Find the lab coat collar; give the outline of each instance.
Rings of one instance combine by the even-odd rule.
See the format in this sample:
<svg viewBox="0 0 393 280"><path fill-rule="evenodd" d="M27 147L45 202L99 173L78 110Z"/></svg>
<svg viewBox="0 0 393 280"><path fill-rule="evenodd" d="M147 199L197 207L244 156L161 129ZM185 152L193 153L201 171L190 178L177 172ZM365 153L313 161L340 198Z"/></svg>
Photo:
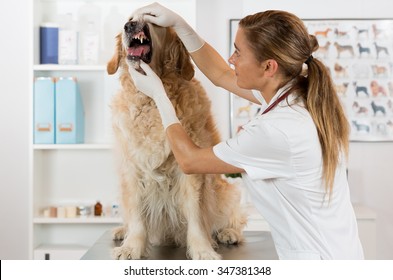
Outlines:
<svg viewBox="0 0 393 280"><path fill-rule="evenodd" d="M271 102L267 103L263 96L261 92L257 90L252 90L253 94L261 104L262 105L261 107L263 111L265 109L269 106L274 102L283 94L293 85L294 81L292 80L285 85L279 89L270 101ZM295 98L292 93L288 96L288 100L291 101Z"/></svg>

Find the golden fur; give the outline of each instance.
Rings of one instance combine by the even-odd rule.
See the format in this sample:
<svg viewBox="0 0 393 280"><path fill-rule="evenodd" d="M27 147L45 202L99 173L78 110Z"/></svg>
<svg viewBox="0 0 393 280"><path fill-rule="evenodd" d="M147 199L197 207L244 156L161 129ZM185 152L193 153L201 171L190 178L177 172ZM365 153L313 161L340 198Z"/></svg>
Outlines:
<svg viewBox="0 0 393 280"><path fill-rule="evenodd" d="M216 240L223 243L232 244L242 242L242 230L246 222L245 216L240 208L240 193L236 187L230 184L219 175L186 175L180 169L172 153L164 131L159 113L153 100L137 90L129 74L126 49L122 42L123 34L118 34L115 54L107 66L108 74L114 74L119 68L122 88L114 98L112 103L113 125L116 143L121 189L121 200L124 225L114 231L114 239L124 239L122 246L114 249L113 256L119 259L139 259L148 256L149 245L173 244L179 246L187 246L187 256L192 259L219 259L220 255L215 252ZM210 109L210 102L204 90L198 81L194 79L194 69L188 53L173 29L149 25L152 43L153 55L150 65L160 78L183 126L194 142L201 147L209 147L220 141Z"/></svg>

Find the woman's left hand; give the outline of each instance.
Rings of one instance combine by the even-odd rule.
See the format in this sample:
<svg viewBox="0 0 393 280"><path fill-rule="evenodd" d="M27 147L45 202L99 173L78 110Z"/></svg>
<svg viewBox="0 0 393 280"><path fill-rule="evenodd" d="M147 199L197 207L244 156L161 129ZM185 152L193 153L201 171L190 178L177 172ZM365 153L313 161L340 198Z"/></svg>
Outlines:
<svg viewBox="0 0 393 280"><path fill-rule="evenodd" d="M152 69L145 63L141 60L140 66L147 75L142 74L130 66L129 71L131 76L134 81L136 88L154 100L157 106L159 112L161 116L162 122L164 129L171 125L179 122L172 104L167 95L163 85L160 79Z"/></svg>
<svg viewBox="0 0 393 280"><path fill-rule="evenodd" d="M161 96L166 96L166 93L160 78L156 74L150 67L150 66L141 60L140 62L140 66L145 73L145 75L139 72L135 69L129 66L129 72L132 78L137 89L154 100Z"/></svg>

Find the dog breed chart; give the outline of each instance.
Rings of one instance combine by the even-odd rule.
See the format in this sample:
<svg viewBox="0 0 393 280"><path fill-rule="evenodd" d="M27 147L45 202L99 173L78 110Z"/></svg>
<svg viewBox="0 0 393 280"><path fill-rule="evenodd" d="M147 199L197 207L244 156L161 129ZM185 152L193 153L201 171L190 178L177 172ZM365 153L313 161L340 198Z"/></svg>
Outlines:
<svg viewBox="0 0 393 280"><path fill-rule="evenodd" d="M304 20L310 34L316 36L320 47L313 55L325 63L328 68L335 85L338 94L346 111L351 127L350 141L393 141L393 19L359 19L321 20Z"/></svg>

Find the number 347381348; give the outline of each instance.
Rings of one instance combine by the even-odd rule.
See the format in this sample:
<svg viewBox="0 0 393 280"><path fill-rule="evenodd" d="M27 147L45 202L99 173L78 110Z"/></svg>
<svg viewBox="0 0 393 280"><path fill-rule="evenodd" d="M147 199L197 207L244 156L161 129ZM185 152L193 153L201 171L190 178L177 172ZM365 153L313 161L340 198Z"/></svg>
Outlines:
<svg viewBox="0 0 393 280"><path fill-rule="evenodd" d="M220 275L271 275L271 267L237 267L233 266L235 267L218 267L217 274Z"/></svg>

